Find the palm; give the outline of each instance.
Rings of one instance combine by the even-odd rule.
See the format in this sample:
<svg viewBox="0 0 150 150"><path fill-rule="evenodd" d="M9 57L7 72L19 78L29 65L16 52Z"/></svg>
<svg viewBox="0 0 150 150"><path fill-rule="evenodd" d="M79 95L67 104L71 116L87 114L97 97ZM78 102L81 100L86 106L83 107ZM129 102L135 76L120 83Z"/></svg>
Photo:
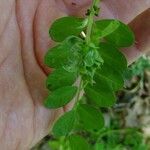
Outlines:
<svg viewBox="0 0 150 150"><path fill-rule="evenodd" d="M62 113L63 113L63 109L55 110L48 110L43 107L43 99L47 96L47 91L45 88L45 82L46 76L45 72L48 72L48 69L44 67L42 62L45 52L52 44L48 37L47 32L49 27L53 20L64 15L68 15L66 9L72 13L77 12L79 13L75 15L81 15L83 10L80 7L81 12L77 11L78 7L74 5L75 9L71 8L70 3L66 0L67 8L63 7L63 3L59 1L59 5L56 1L50 0L41 1L37 0L25 0L27 1L21 0L16 2L11 0L6 1L2 0L0 2L0 14L5 14L5 16L0 18L0 87L0 135L1 139L0 141L1 149L5 150L14 149L25 150L34 145L38 141L45 135L46 135L50 126L53 122L56 117ZM108 4L109 0L105 0L105 5L103 2L103 8L104 8L102 16L111 17L117 17L115 16L117 13L118 18L126 22L130 22L136 15L140 13L146 9L148 2L141 7L141 12L138 13L138 11L130 14L130 16L126 17L127 13L131 8L127 11L120 10L117 4L113 4L113 6L118 8L116 9L122 13L115 12L115 8L110 8L109 10L104 6L110 6ZM81 3L81 1L77 1L77 4ZM115 0L111 2L118 2ZM127 0L130 2L133 0ZM114 16L111 14L115 14Z"/></svg>

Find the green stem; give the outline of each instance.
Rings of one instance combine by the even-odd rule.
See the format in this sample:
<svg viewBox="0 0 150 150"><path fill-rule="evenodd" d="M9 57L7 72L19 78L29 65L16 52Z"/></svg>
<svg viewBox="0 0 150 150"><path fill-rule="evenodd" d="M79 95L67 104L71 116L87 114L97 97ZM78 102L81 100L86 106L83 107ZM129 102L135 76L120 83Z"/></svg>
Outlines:
<svg viewBox="0 0 150 150"><path fill-rule="evenodd" d="M88 19L88 23L87 28L86 36L85 40L87 45L89 45L91 41L91 34L94 21L94 17L96 12L95 9L95 8L99 6L100 0L93 0L92 5L90 9L90 13L87 19ZM83 81L81 77L80 77L79 81L80 79L80 81L78 89L77 96L75 101L75 105L74 105L76 109L76 107L80 98L81 93L83 88Z"/></svg>
<svg viewBox="0 0 150 150"><path fill-rule="evenodd" d="M91 41L91 34L94 21L95 11L94 7L98 7L100 2L100 0L93 0L92 5L90 9L90 13L88 17L88 22L86 34L86 40L85 38L86 41L87 46Z"/></svg>

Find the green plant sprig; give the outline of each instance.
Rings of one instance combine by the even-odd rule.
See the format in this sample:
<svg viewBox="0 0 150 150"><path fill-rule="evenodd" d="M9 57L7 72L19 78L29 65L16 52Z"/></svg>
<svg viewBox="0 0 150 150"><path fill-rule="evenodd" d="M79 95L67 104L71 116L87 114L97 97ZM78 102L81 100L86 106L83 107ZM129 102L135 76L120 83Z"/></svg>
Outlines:
<svg viewBox="0 0 150 150"><path fill-rule="evenodd" d="M115 92L123 87L124 83L123 74L127 67L127 61L124 55L118 50L123 47L128 47L134 43L134 34L128 26L118 20L108 19L95 21L94 18L98 15L100 0L93 0L90 9L88 10L86 18L79 18L71 16L61 18L56 20L52 25L49 32L50 36L57 44L56 46L48 50L47 54L45 56L45 64L49 67L55 70L47 77L46 85L50 92L44 103L47 108L56 109L64 106L69 103L73 99L75 99L75 104L71 111L67 112L56 121L52 130L55 137L60 137L65 136L72 149L70 150L90 149L90 144L81 136L76 134L85 131L93 135L98 133L104 126L104 118L100 109L103 107L110 107L114 105L116 100L115 96ZM75 84L79 80L79 85ZM82 34L83 32L85 36L83 38ZM75 148L71 146L75 144Z"/></svg>
<svg viewBox="0 0 150 150"><path fill-rule="evenodd" d="M89 44L91 41L90 42L91 38L91 34L94 21L94 16L97 15L98 12L96 11L99 10L99 4L100 0L93 0L93 2L89 11L89 15L87 19L88 19L87 29L86 40L86 44Z"/></svg>

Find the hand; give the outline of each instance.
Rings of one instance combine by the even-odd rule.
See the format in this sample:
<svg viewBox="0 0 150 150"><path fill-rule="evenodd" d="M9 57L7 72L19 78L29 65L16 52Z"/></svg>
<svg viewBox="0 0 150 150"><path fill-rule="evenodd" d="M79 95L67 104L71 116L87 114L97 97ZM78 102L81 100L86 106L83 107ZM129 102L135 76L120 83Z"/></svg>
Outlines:
<svg viewBox="0 0 150 150"><path fill-rule="evenodd" d="M53 42L49 40L48 31L50 25L56 18L68 15L74 15L81 16L85 11L91 2L87 0L69 0L43 0L45 1L37 0L0 0L0 150L25 150L29 149L37 143L42 138L47 134L55 119L70 107L66 107L58 110L49 110L43 107L43 99L47 96L47 91L45 87L45 80L49 69L44 66L43 60L46 50L54 44ZM125 55L131 60L133 57L138 56L142 52L148 49L150 42L150 28L148 28L150 25L150 9L148 9L150 5L150 0L144 0L140 4L138 0L130 0L126 1L122 0L103 0L101 6L102 4L101 18L117 18L129 24L135 32L136 36L137 45L129 49L124 50Z"/></svg>

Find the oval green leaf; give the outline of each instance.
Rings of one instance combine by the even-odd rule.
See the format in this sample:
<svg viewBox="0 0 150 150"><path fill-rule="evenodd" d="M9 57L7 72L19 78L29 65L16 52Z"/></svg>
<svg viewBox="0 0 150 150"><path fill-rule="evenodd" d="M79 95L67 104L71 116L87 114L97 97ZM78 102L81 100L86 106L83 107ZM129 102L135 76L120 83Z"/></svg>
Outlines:
<svg viewBox="0 0 150 150"><path fill-rule="evenodd" d="M67 135L73 130L76 116L74 111L72 111L74 110L70 111L66 113L57 120L52 130L53 134L54 134L54 136L58 137L62 136L66 136Z"/></svg>
<svg viewBox="0 0 150 150"><path fill-rule="evenodd" d="M99 111L101 110L99 110L94 107L84 104L80 104L77 109L78 114L81 122L83 124L83 128L89 131L99 131L104 125L104 119L102 113Z"/></svg>
<svg viewBox="0 0 150 150"><path fill-rule="evenodd" d="M70 36L72 37L69 37L64 41L60 44L48 50L45 56L44 61L47 66L53 68L59 68L65 66L65 65L69 65L68 62L69 64L69 59L75 55L76 55L76 50L77 52L80 48L79 44L80 45L83 42L82 39L79 38L74 36Z"/></svg>
<svg viewBox="0 0 150 150"><path fill-rule="evenodd" d="M116 101L115 95L114 94L110 86L107 81L104 78L97 76L96 75L94 80L96 81L95 85L94 83L92 87L92 85L87 85L87 87L85 89L86 96L91 102L96 104L97 106L102 107L108 107L113 106Z"/></svg>
<svg viewBox="0 0 150 150"><path fill-rule="evenodd" d="M124 55L115 47L111 44L107 43L103 43L105 42L99 44L99 50L100 56L103 58L104 62L104 66L105 64L105 63L110 64L111 64L112 67L119 72L123 73L127 68L127 61Z"/></svg>
<svg viewBox="0 0 150 150"><path fill-rule="evenodd" d="M49 95L46 99L44 103L44 105L48 108L59 108L64 106L72 100L76 94L77 90L77 87L71 86L67 86L60 88L56 90L49 94Z"/></svg>
<svg viewBox="0 0 150 150"><path fill-rule="evenodd" d="M92 32L93 36L95 36L99 39L103 38L114 32L116 30L117 30L120 25L120 22L117 20L111 20L108 22L105 21L107 20L99 20L101 21L97 21L96 24L96 25Z"/></svg>
<svg viewBox="0 0 150 150"><path fill-rule="evenodd" d="M107 80L109 85L111 86L114 91L120 90L123 86L124 84L124 82L122 74L116 70L116 69L106 62L105 62L103 66L102 65L101 69L97 70L96 74L97 72L97 76L98 74L101 78L102 77Z"/></svg>
<svg viewBox="0 0 150 150"><path fill-rule="evenodd" d="M71 150L90 150L90 146L88 142L83 138L81 136L75 135L71 135L69 138L69 143Z"/></svg>
<svg viewBox="0 0 150 150"><path fill-rule="evenodd" d="M58 45L48 50L48 52L46 53L44 61L47 66L53 68L57 68L61 67L66 64L67 64L68 60L68 58L71 54L71 51L69 50L67 44L66 46L64 45Z"/></svg>
<svg viewBox="0 0 150 150"><path fill-rule="evenodd" d="M50 36L54 41L59 42L60 42L64 40L69 36L73 35L77 35L78 36L83 30L85 28L84 24L85 24L83 19L81 18L79 18L70 16L68 17L63 17L59 19L56 20L52 25L49 31Z"/></svg>
<svg viewBox="0 0 150 150"><path fill-rule="evenodd" d="M105 39L113 44L114 44L118 47L128 47L132 45L134 43L135 39L134 34L130 28L128 27L130 26L128 26L123 23L119 21L117 21L121 24L117 27L119 28L113 28L116 29L111 31L113 31L112 33L107 35L105 38ZM96 28L97 26L98 30L103 31L105 31L106 27L108 27L110 25L112 21L116 21L115 20L109 19L104 19L106 20L102 20L96 21Z"/></svg>
<svg viewBox="0 0 150 150"><path fill-rule="evenodd" d="M59 88L61 87L68 86L73 84L77 78L77 73L73 73L69 72L62 68L58 68L60 69L56 69L53 73L49 75L46 81L47 88L50 90L54 90Z"/></svg>

